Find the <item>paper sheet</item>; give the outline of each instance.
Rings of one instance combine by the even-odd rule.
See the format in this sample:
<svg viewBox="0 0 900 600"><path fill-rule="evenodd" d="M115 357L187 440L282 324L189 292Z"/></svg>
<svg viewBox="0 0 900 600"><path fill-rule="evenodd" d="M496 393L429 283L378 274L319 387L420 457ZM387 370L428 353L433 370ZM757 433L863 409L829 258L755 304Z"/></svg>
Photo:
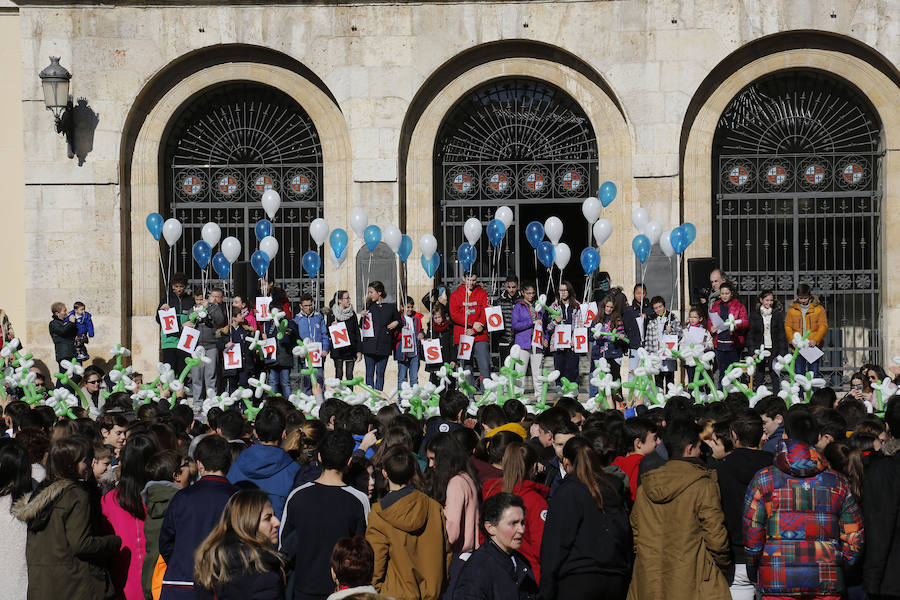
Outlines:
<svg viewBox="0 0 900 600"><path fill-rule="evenodd" d="M817 347L807 347L800 350L799 354L809 363L813 363L819 360L825 353Z"/></svg>

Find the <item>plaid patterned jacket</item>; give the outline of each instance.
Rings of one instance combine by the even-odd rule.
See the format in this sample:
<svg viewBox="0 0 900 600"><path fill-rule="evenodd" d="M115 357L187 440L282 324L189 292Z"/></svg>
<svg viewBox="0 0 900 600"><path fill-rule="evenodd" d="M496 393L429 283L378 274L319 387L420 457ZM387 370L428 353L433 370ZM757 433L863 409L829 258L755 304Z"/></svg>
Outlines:
<svg viewBox="0 0 900 600"><path fill-rule="evenodd" d="M749 570L758 569L758 586L764 595L790 596L809 595L839 595L844 589L843 565L852 565L859 556L863 541L863 529L860 509L844 476L830 469L814 447L795 440L780 441L774 466L760 470L749 484L745 497L743 525Z"/></svg>

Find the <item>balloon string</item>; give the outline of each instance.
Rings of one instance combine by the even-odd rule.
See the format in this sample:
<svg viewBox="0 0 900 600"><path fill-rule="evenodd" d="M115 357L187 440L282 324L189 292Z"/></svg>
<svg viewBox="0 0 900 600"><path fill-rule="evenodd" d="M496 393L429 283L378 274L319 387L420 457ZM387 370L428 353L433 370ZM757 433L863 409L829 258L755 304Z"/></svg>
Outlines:
<svg viewBox="0 0 900 600"><path fill-rule="evenodd" d="M161 277L164 288L164 294L168 294L168 283L166 277L165 267L163 262L161 249L158 243L157 247L158 251L158 256L161 273Z"/></svg>

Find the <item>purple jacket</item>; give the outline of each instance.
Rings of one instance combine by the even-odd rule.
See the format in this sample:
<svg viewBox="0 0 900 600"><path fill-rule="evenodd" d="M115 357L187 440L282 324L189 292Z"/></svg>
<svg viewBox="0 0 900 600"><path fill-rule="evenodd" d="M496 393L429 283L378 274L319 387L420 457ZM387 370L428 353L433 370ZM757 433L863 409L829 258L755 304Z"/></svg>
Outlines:
<svg viewBox="0 0 900 600"><path fill-rule="evenodd" d="M543 309L533 316L533 307L529 306L524 300L520 300L513 306L511 318L512 330L514 337L514 343L524 350L530 352L532 347L531 343L533 335L534 322L535 318L543 320Z"/></svg>

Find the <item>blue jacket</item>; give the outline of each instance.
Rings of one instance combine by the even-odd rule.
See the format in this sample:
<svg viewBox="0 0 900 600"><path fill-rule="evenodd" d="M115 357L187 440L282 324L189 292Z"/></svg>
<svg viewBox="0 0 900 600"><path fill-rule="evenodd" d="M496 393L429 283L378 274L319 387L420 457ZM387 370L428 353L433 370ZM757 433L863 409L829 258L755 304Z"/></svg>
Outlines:
<svg viewBox="0 0 900 600"><path fill-rule="evenodd" d="M91 313L87 312L80 316L73 310L68 313L71 315L75 315L76 318L75 323L77 328L77 332L80 336L86 334L90 337L94 337L94 330Z"/></svg>
<svg viewBox="0 0 900 600"><path fill-rule="evenodd" d="M293 486L295 476L299 470L299 466L285 451L278 447L257 443L244 450L232 465L228 473L228 480L239 487L243 487L242 483L247 482L268 493L274 515L281 515L287 498Z"/></svg>
<svg viewBox="0 0 900 600"><path fill-rule="evenodd" d="M315 312L308 316L302 313L295 316L293 320L296 325L297 338L301 340L309 339L312 342L321 342L323 351L330 351L330 343L327 326L323 315L319 312Z"/></svg>
<svg viewBox="0 0 900 600"><path fill-rule="evenodd" d="M193 585L194 557L195 551L217 524L228 500L237 490L228 480L219 476L209 475L202 478L193 485L178 491L173 497L165 514L159 540L159 551L167 565L160 600L194 599Z"/></svg>

